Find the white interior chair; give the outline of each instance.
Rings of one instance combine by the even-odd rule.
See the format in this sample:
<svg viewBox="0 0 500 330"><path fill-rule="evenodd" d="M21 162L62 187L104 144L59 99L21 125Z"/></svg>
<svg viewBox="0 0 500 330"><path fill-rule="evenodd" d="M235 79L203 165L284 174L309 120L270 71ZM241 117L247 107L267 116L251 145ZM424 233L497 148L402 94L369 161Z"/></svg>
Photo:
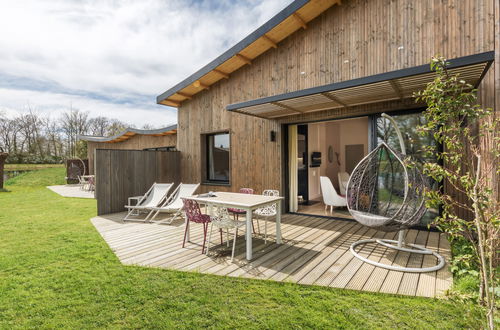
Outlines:
<svg viewBox="0 0 500 330"><path fill-rule="evenodd" d="M176 218L180 215L184 205L183 206L182 198L189 197L193 195L201 184L186 184L180 183L176 189L163 203L152 208L151 209L150 213L146 216L146 220L153 222L171 224L175 218ZM163 220L157 221L152 221L162 212L175 214L171 217Z"/></svg>
<svg viewBox="0 0 500 330"><path fill-rule="evenodd" d="M350 176L349 173L345 172L339 172L338 175L339 187L339 191L341 195L345 196L346 194L347 188L347 184L349 180Z"/></svg>
<svg viewBox="0 0 500 330"><path fill-rule="evenodd" d="M332 212L334 207L346 207L347 205L346 198L338 195L331 181L328 177L322 176L320 178L321 190L325 207L325 212L330 205L330 212Z"/></svg>
<svg viewBox="0 0 500 330"><path fill-rule="evenodd" d="M224 207L217 207L215 210L215 215L210 217L211 219L211 224L206 253L207 255L210 247L213 226L215 226L221 230L226 230L227 232L232 229L234 230L233 233L234 234L232 251L231 258L231 262L233 261L234 257L236 241L238 232L238 228L246 226L246 221L239 221L234 217L229 215L228 209ZM229 244L229 236L227 239L227 244Z"/></svg>
<svg viewBox="0 0 500 330"><path fill-rule="evenodd" d="M265 243L267 243L267 224L268 220L272 217L276 217L277 213L276 204L272 204L258 209L254 211L254 213L257 217L256 218L258 222L259 220L257 219L263 219L265 223ZM264 196L279 196L279 191L277 190L265 190L263 193Z"/></svg>
<svg viewBox="0 0 500 330"><path fill-rule="evenodd" d="M142 211L147 211L149 212L152 208L160 206L166 200L168 192L169 192L173 185L173 183L169 183L165 184L155 182L151 187L146 193L146 194L139 199L136 205L124 205L128 210L128 214L124 217L123 221L146 221L146 219L142 220L135 218L129 218L132 216L138 215Z"/></svg>

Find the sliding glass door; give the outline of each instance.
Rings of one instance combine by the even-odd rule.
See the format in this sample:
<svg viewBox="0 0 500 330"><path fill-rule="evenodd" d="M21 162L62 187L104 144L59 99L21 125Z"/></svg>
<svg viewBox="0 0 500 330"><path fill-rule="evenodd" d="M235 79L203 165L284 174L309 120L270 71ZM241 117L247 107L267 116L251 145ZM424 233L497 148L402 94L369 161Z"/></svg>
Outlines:
<svg viewBox="0 0 500 330"><path fill-rule="evenodd" d="M424 146L436 146L436 141L430 136L422 136L418 134L416 128L424 123L425 119L420 111L415 113L407 113L397 114L388 113L393 117L402 133L406 149L406 153L420 164L430 161L437 161L437 155L426 155ZM398 139L394 129L388 120L379 116L375 116L374 119L374 139L374 147L384 140L390 146L401 152ZM435 209L429 209L424 216L420 225L426 225L432 221L437 216L439 211ZM429 185L434 189L438 189L437 183L428 178Z"/></svg>

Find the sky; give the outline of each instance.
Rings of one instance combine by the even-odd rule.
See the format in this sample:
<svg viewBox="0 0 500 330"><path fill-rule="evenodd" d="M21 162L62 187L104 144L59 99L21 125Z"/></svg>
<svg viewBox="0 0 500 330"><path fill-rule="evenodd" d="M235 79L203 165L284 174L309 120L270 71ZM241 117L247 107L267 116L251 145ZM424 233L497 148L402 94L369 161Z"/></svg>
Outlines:
<svg viewBox="0 0 500 330"><path fill-rule="evenodd" d="M30 108L45 116L56 118L63 112L71 108L89 112L91 117L104 116L115 118L138 127L145 125L161 127L177 123L177 109L156 104L156 96L178 83L205 65L253 31L289 4L293 0L198 0L42 0L0 0L0 92L0 111L10 116Z"/></svg>

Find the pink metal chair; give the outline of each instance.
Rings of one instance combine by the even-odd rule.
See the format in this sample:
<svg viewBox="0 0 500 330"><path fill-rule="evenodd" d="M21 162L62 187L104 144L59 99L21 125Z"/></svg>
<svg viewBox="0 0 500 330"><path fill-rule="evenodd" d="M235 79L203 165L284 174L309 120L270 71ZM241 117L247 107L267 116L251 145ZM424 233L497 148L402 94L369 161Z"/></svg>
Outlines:
<svg viewBox="0 0 500 330"><path fill-rule="evenodd" d="M201 223L203 226L203 236L202 255L205 250L205 244L207 236L208 225L211 221L210 216L206 214L201 213L200 207L197 202L189 199L182 198L183 203L184 207L183 206L186 216L186 224L183 243L182 247L184 248L189 228L189 222ZM221 231L221 245L222 243L222 229Z"/></svg>
<svg viewBox="0 0 500 330"><path fill-rule="evenodd" d="M228 208L228 211L233 214L235 221L238 221L240 213L241 214L246 214L246 211L244 210L233 208ZM254 192L255 191L251 188L240 188L239 193L249 194L253 194ZM254 234L255 232L255 230L254 225L252 220L252 227Z"/></svg>

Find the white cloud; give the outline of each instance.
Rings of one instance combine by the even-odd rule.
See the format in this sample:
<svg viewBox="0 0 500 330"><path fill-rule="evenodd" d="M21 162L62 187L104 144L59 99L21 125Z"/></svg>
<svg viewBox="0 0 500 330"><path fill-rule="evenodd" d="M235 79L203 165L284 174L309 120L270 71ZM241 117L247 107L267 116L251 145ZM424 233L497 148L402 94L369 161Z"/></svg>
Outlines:
<svg viewBox="0 0 500 330"><path fill-rule="evenodd" d="M176 120L176 112L166 107L155 105L155 97L199 69L266 21L287 5L292 0L249 0L245 1L215 0L208 1L154 0L121 1L87 0L55 0L51 1L25 0L8 1L0 0L0 79L0 83L0 109L22 110L28 102L42 111L67 109L69 104L95 115L106 115L128 120L137 120L138 126L146 123L158 125L158 119L170 123Z"/></svg>

